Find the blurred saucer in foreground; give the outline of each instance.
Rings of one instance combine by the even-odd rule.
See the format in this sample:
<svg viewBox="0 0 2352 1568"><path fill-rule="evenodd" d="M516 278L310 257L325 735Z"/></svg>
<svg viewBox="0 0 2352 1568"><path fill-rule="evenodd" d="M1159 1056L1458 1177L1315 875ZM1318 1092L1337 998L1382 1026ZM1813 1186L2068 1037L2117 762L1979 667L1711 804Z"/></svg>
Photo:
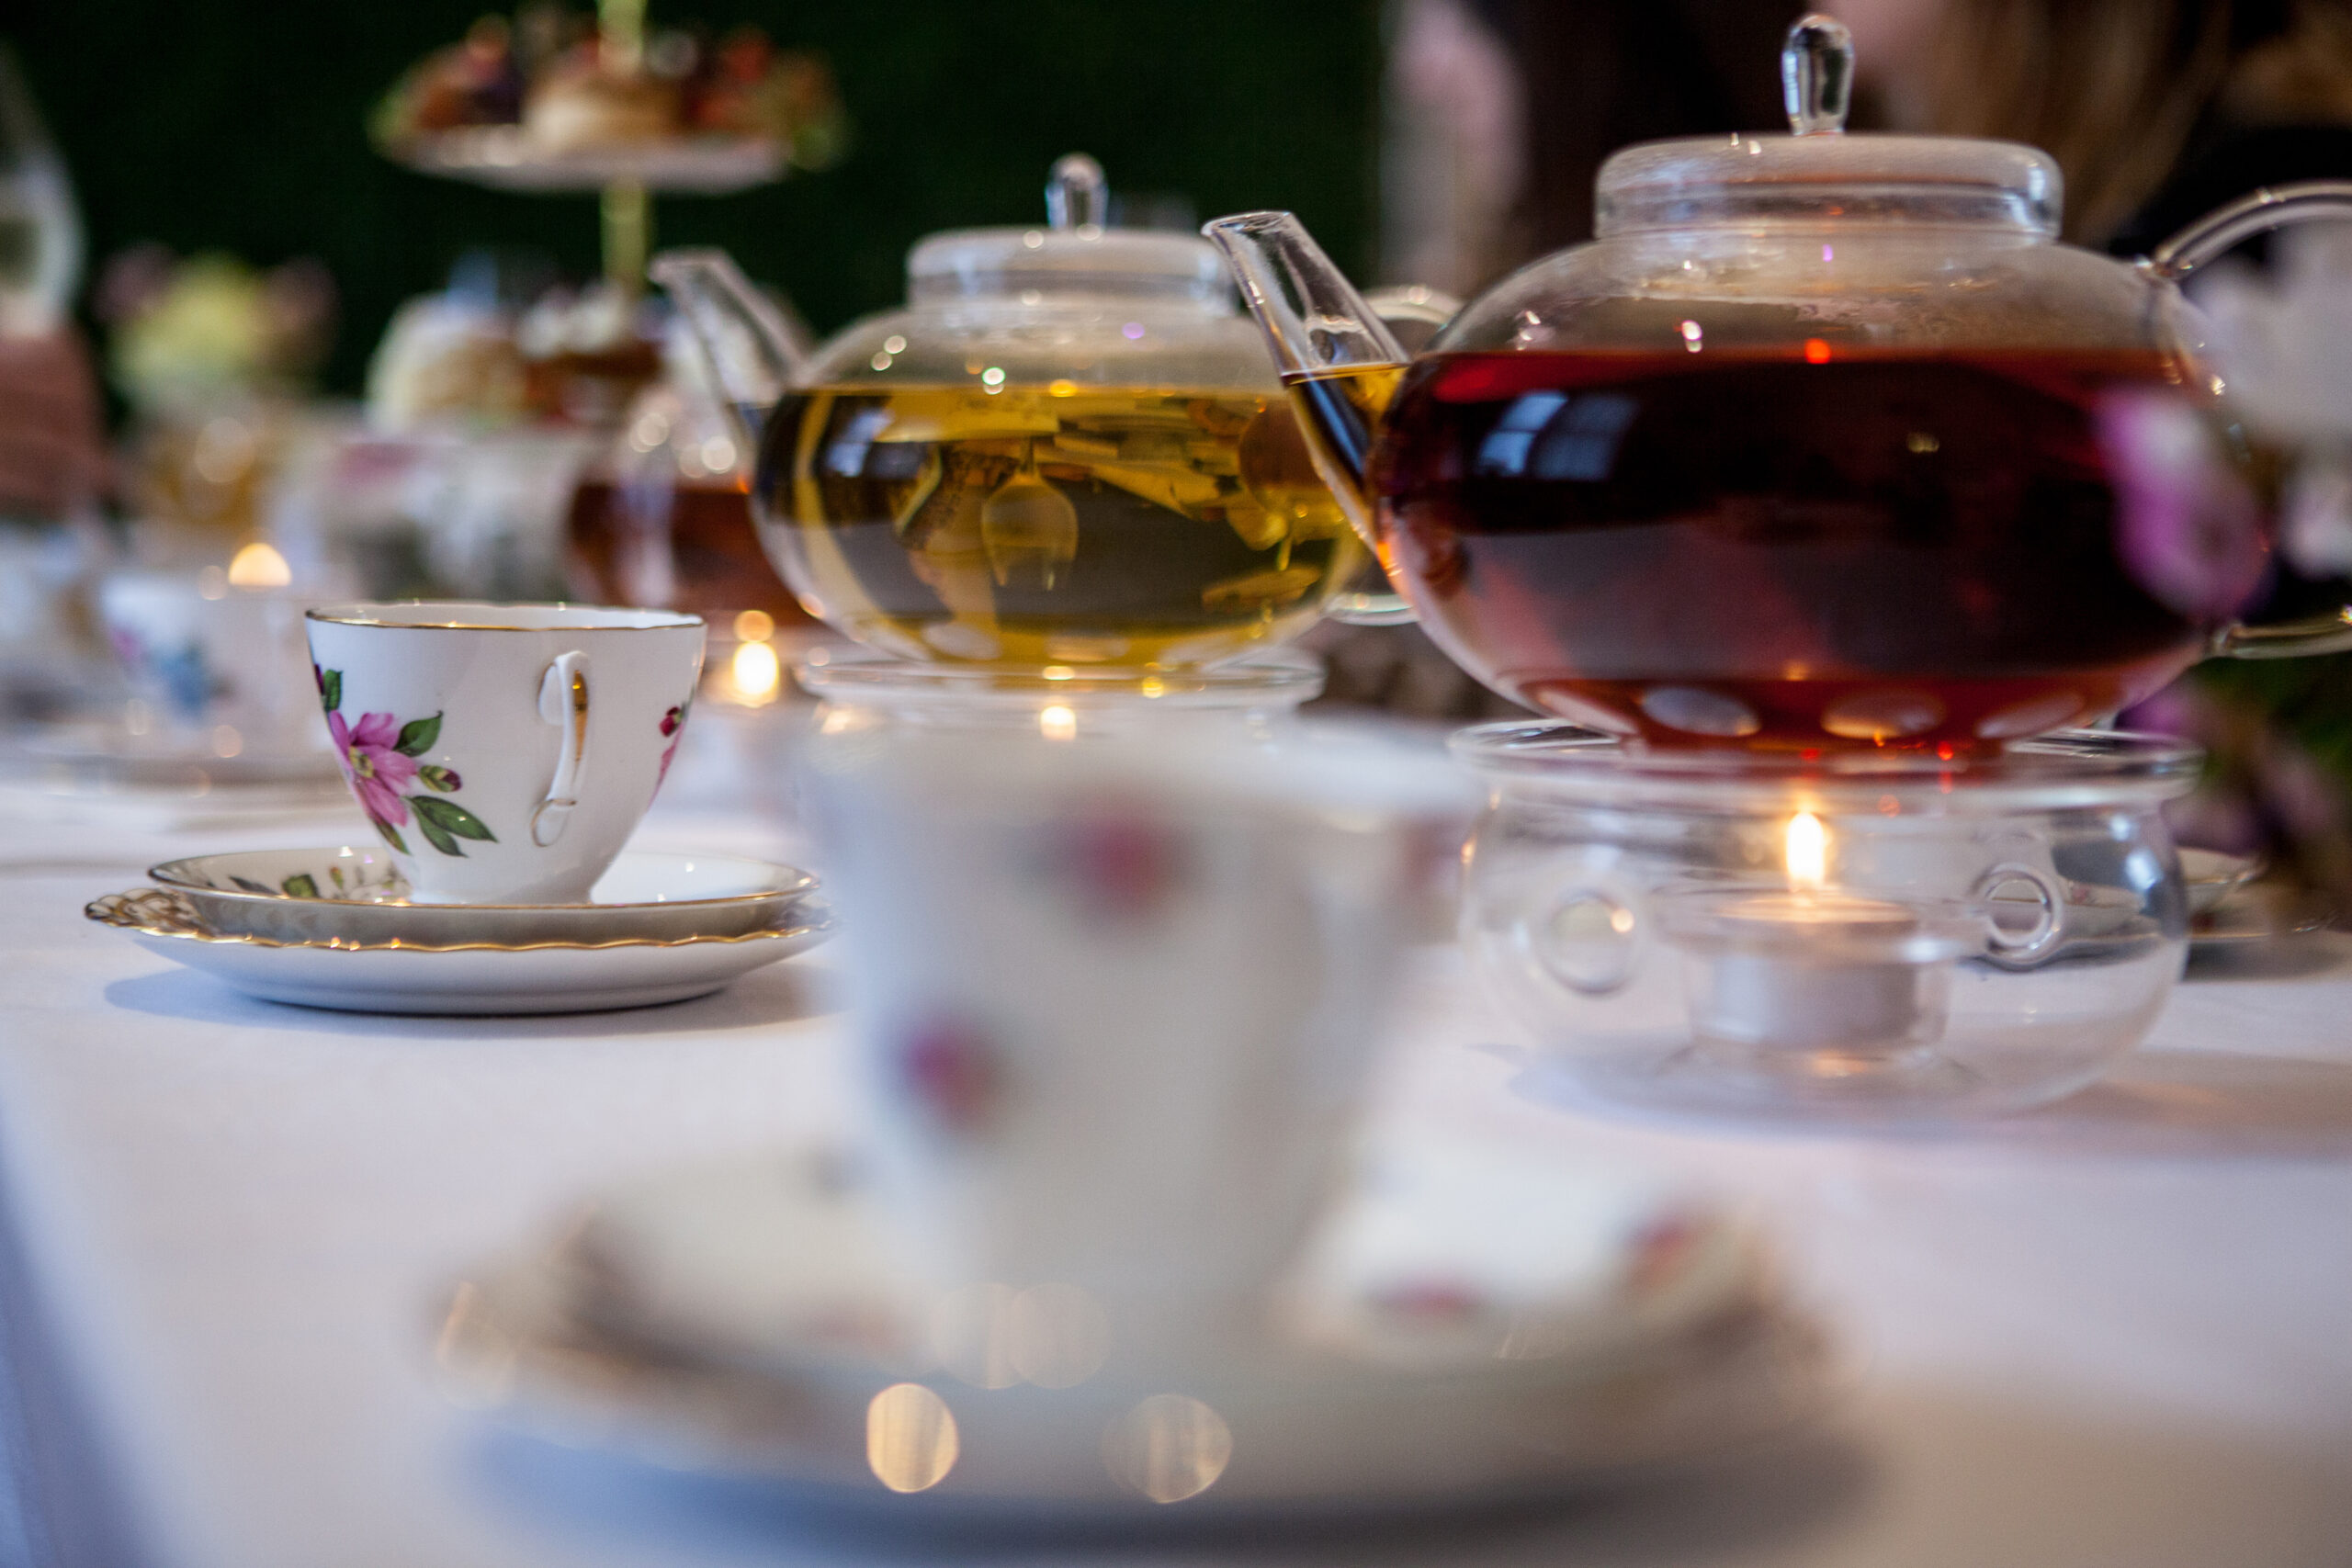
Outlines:
<svg viewBox="0 0 2352 1568"><path fill-rule="evenodd" d="M1075 1286L977 1285L932 1299L891 1266L881 1216L840 1157L802 1156L694 1172L616 1195L552 1248L535 1245L474 1275L456 1291L438 1345L451 1393L563 1442L622 1450L664 1466L765 1484L792 1498L916 1520L1012 1515L1107 1521L1244 1516L1425 1507L1566 1492L1772 1434L1820 1407L1831 1388L1831 1358L1816 1328L1774 1299L1757 1240L1743 1228L1638 1178L1447 1147L1385 1158L1327 1223L1283 1297L1214 1356L1185 1366L1125 1353L1117 1326Z"/></svg>

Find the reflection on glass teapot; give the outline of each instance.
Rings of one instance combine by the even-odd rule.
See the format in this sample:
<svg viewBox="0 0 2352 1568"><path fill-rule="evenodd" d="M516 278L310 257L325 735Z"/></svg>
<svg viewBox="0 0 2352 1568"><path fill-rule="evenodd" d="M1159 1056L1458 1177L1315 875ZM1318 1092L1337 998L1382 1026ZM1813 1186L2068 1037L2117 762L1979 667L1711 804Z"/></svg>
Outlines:
<svg viewBox="0 0 2352 1568"><path fill-rule="evenodd" d="M2143 698L2206 654L2274 655L2352 647L2352 612L2289 626L2248 628L2235 619L2267 578L2269 538L2178 279L2252 232L2292 220L2352 216L2352 183L2282 187L2221 210L2132 265L2058 243L2060 174L2048 155L2011 142L1842 133L1852 52L1842 25L1814 16L1792 28L1782 62L1793 133L1656 142L1622 150L1600 171L1596 241L1538 261L1497 285L1410 361L1289 213L1220 218L1203 231L1226 252L1314 437L1317 458L1434 639L1496 691L1570 719L1658 742L1810 750L1881 744L1963 749L2080 723Z"/></svg>
<svg viewBox="0 0 2352 1568"><path fill-rule="evenodd" d="M718 252L671 252L651 269L676 299L760 453L752 501L766 553L808 609L852 637L906 658L1031 668L1081 664L1144 671L1208 664L1295 635L1317 619L1366 558L1322 479L1216 251L1194 236L1104 227L1104 182L1094 161L1075 154L1057 163L1048 192L1049 227L954 231L922 240L909 255L909 306L855 322L808 357L798 354L777 314Z"/></svg>

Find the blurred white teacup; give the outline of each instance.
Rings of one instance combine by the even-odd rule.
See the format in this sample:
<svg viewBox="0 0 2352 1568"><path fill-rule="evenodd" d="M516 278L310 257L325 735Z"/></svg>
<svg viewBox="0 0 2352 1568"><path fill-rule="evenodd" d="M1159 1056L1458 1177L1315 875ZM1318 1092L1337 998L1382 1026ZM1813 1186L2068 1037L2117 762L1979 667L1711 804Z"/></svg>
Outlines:
<svg viewBox="0 0 2352 1568"><path fill-rule="evenodd" d="M1061 1319L1099 1310L1126 1350L1158 1354L1214 1341L1254 1316L1336 1179L1371 1066L1421 869L1413 824L1462 784L1442 761L1273 750L1238 742L1118 739L1064 744L1015 735L847 726L816 739L803 791L840 909L877 1191L912 1270L954 1313L1058 1299Z"/></svg>
<svg viewBox="0 0 2352 1568"><path fill-rule="evenodd" d="M141 569L111 572L96 586L99 617L143 713L141 728L160 738L179 739L220 756L316 751L323 749L311 706L312 688L303 640L301 602L283 589L239 587L216 567L208 570Z"/></svg>
<svg viewBox="0 0 2352 1568"><path fill-rule="evenodd" d="M652 801L676 744L699 676L705 628L700 617L673 612L566 605L424 602L320 607L308 612L309 638L317 692L340 764L365 814L390 848L417 903L583 903Z"/></svg>

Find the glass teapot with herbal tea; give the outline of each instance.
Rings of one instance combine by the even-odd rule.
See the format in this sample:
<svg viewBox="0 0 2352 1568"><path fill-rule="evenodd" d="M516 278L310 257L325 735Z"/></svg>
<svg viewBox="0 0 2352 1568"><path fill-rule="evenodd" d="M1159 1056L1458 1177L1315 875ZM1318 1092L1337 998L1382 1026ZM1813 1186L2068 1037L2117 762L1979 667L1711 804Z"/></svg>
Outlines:
<svg viewBox="0 0 2352 1568"><path fill-rule="evenodd" d="M2282 187L2224 208L2133 265L2057 243L2062 184L2052 159L2022 144L1951 138L1842 133L1852 50L1840 23L1810 16L1792 28L1782 62L1792 131L1636 144L1611 156L1598 175L1597 240L1532 263L1473 302L1410 363L1291 214L1264 211L1216 220L1203 231L1227 253L1335 487L1433 639L1496 691L1565 717L1657 743L1798 750L1896 745L1963 749L2077 724L2143 698L2208 654L2278 655L2352 647L2352 614L2257 628L2236 619L2267 576L2269 534L2179 279L2252 232L2293 220L2352 216L2352 183Z"/></svg>
<svg viewBox="0 0 2352 1568"><path fill-rule="evenodd" d="M1207 665L1295 636L1317 619L1367 558L1312 461L1289 404L1214 248L1193 235L1105 226L1105 182L1093 159L1072 154L1053 169L1046 226L954 231L926 237L910 252L908 305L854 323L810 354L721 253L669 252L650 270L674 298L758 451L752 511L770 560L812 613L856 639L905 658L1034 670L1073 664L1145 671Z"/></svg>

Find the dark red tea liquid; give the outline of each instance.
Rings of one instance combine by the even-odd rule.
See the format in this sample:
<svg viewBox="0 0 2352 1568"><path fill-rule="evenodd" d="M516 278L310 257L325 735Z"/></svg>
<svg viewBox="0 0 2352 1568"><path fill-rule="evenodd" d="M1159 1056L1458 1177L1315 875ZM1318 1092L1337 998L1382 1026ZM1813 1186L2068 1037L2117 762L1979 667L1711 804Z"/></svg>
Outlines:
<svg viewBox="0 0 2352 1568"><path fill-rule="evenodd" d="M2195 584L2258 580L2265 540L2252 525L2216 532L2163 512L2172 472L2118 475L2136 449L2116 423L2155 409L2178 466L2182 407L2201 410L2181 363L2153 354L1860 355L1816 341L1787 354L1516 353L1440 355L1414 366L1385 413L1369 482L1388 561L1436 638L1483 680L1534 707L1665 742L1804 750L1873 745L1964 749L2084 721L2147 695L2200 656L2212 619ZM2192 416L2188 441L2227 469L2225 448Z"/></svg>
<svg viewBox="0 0 2352 1568"><path fill-rule="evenodd" d="M575 593L590 603L681 609L723 624L745 609L762 610L784 626L813 624L771 567L759 544L748 496L741 487L720 483L621 488L606 478L591 477L576 489L568 522L569 568Z"/></svg>

